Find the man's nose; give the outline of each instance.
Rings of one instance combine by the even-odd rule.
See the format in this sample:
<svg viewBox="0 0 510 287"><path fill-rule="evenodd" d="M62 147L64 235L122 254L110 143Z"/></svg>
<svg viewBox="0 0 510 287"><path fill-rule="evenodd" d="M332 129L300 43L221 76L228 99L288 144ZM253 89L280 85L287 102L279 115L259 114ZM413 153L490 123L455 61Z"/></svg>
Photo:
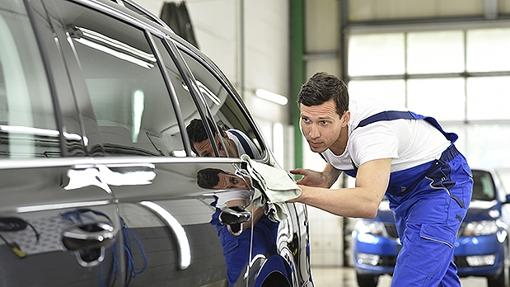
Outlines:
<svg viewBox="0 0 510 287"><path fill-rule="evenodd" d="M313 139L315 139L319 137L320 137L320 133L317 127L317 126L312 124L309 131L309 137Z"/></svg>

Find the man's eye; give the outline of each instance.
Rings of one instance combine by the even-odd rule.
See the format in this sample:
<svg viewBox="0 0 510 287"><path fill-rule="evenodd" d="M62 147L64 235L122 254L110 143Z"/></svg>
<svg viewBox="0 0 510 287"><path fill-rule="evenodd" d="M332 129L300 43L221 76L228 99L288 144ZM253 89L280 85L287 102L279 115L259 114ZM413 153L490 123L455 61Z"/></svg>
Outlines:
<svg viewBox="0 0 510 287"><path fill-rule="evenodd" d="M319 124L323 126L325 126L329 124L328 122L324 121L320 121Z"/></svg>
<svg viewBox="0 0 510 287"><path fill-rule="evenodd" d="M302 121L307 124L310 123L310 120L306 118L302 118Z"/></svg>

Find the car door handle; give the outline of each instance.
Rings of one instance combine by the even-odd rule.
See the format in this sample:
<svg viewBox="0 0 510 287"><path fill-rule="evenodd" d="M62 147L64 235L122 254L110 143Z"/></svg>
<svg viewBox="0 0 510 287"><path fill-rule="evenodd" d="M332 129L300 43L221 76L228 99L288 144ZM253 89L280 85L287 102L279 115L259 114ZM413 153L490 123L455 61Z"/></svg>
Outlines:
<svg viewBox="0 0 510 287"><path fill-rule="evenodd" d="M222 210L219 217L220 222L226 225L230 225L239 224L249 221L251 218L251 213L239 207L229 207L222 209Z"/></svg>
<svg viewBox="0 0 510 287"><path fill-rule="evenodd" d="M94 222L74 226L62 232L62 242L67 249L73 251L77 251L83 249L91 249L95 248L108 247L113 241L115 235L114 229L110 224L103 222Z"/></svg>
<svg viewBox="0 0 510 287"><path fill-rule="evenodd" d="M239 236L243 231L243 224L251 219L251 213L241 208L242 207L229 207L223 208L219 216L219 220L222 224L226 225L227 229L231 234L235 236Z"/></svg>

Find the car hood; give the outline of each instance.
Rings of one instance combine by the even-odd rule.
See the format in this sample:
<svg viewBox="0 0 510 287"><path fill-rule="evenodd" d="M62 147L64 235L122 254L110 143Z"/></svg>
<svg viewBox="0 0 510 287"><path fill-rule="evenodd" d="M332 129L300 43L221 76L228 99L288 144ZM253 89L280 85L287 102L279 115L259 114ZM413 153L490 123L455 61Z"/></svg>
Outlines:
<svg viewBox="0 0 510 287"><path fill-rule="evenodd" d="M469 222L487 220L492 220L496 219L500 217L500 212L498 203L494 200L495 201L472 201L469 208L465 218L463 222Z"/></svg>

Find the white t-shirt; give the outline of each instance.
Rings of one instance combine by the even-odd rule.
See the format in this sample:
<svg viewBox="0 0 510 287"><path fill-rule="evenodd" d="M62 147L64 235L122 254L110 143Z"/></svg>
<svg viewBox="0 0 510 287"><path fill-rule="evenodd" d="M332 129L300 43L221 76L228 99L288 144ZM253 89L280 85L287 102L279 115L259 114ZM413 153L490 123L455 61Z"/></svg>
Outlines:
<svg viewBox="0 0 510 287"><path fill-rule="evenodd" d="M364 163L377 159L392 158L391 172L407 169L439 158L442 152L449 147L450 143L441 132L424 120L408 120L404 119L389 121L381 121L373 123L363 127L356 128L361 121L370 116L386 110L391 110L406 111L401 108L393 108L377 106L367 103L360 104L355 101L350 101L350 107L351 117L348 126L349 137L346 149L342 155L336 155L329 149L322 153L324 157L331 165L340 170L348 170L353 169L353 161L357 168Z"/></svg>
<svg viewBox="0 0 510 287"><path fill-rule="evenodd" d="M240 131L236 129L230 129L225 131L229 139L233 140L238 150L239 156L240 156L244 154L250 155L250 153L247 153L243 146L238 138L232 131L237 132L237 134L244 138L249 147L251 151L251 154L253 154L253 159L258 159L262 158L262 157L258 148L257 147L249 137L241 131Z"/></svg>

